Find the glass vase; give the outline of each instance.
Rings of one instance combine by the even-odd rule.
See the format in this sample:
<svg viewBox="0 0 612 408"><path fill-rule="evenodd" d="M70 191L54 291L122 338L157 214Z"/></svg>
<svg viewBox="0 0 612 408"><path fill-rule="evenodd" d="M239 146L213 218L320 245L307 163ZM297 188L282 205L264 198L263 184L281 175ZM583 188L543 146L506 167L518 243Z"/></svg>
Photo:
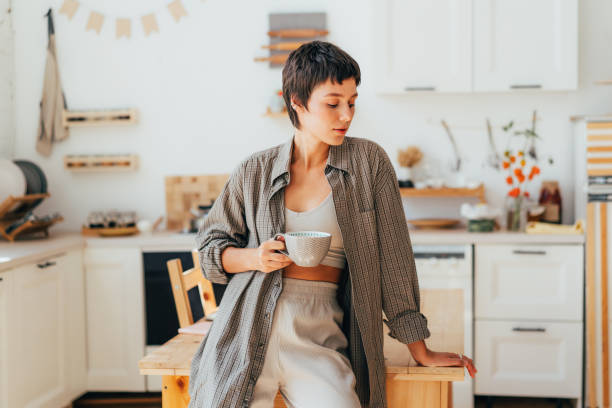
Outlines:
<svg viewBox="0 0 612 408"><path fill-rule="evenodd" d="M527 221L527 203L525 197L521 196L516 197L507 197L505 205L506 215L506 227L508 231L524 231L526 227Z"/></svg>

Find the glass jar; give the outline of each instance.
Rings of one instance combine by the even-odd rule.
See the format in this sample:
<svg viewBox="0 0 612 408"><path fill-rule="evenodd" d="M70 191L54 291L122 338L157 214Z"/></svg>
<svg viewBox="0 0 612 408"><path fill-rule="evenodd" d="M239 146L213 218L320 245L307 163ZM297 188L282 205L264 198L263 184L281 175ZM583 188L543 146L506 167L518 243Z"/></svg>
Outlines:
<svg viewBox="0 0 612 408"><path fill-rule="evenodd" d="M505 202L506 224L506 229L509 231L524 231L527 223L527 200L523 195L516 197L507 197Z"/></svg>

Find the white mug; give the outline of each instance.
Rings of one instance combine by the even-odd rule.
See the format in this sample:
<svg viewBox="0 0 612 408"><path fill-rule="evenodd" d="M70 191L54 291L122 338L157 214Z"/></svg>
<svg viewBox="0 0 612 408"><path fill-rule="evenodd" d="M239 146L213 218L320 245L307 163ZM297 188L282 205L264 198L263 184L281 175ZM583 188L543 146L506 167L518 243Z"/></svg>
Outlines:
<svg viewBox="0 0 612 408"><path fill-rule="evenodd" d="M281 236L284 238L287 251L277 250L286 255L294 261L297 265L305 267L313 267L319 265L328 253L331 242L331 234L326 232L316 231L298 231L294 232L279 233L274 236L275 241Z"/></svg>

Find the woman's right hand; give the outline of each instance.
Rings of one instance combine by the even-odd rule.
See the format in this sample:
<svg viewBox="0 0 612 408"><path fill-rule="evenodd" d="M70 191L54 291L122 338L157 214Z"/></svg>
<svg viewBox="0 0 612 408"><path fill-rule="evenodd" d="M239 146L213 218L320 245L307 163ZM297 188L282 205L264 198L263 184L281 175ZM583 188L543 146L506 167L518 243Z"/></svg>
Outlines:
<svg viewBox="0 0 612 408"><path fill-rule="evenodd" d="M256 251L256 261L257 267L254 269L267 273L275 271L287 267L294 262L286 255L276 252L276 250L286 250L286 248L283 237L279 237L279 241L272 238L266 241L262 242Z"/></svg>

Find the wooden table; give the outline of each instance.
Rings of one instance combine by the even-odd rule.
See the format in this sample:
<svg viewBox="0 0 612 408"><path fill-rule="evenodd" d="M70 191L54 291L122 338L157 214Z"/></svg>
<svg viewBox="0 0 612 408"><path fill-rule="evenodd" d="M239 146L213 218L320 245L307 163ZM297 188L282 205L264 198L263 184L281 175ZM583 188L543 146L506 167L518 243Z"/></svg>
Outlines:
<svg viewBox="0 0 612 408"><path fill-rule="evenodd" d="M400 343L387 335L388 329L384 325L385 341L386 391L389 408L429 407L444 408L452 407L451 382L464 380L464 367L418 367L412 359L406 345ZM191 360L202 340L202 336L195 334L179 334L139 361L140 373L144 375L162 375L162 407L167 408L183 408L188 406L189 398L188 389ZM428 346L435 350L463 352L462 292L454 289L421 290L421 309L428 318L431 336L427 341ZM278 398L273 407L284 407L282 399Z"/></svg>
<svg viewBox="0 0 612 408"><path fill-rule="evenodd" d="M450 381L464 381L464 369L460 367L436 368L432 367L398 366L387 365L386 370L387 399L390 408L399 407L451 407ZM188 388L191 358L197 350L202 340L202 335L179 334L159 348L150 354L141 359L139 363L140 373L144 375L162 375L162 407L167 408L180 408L188 406L189 400ZM276 404L275 406L285 406Z"/></svg>

